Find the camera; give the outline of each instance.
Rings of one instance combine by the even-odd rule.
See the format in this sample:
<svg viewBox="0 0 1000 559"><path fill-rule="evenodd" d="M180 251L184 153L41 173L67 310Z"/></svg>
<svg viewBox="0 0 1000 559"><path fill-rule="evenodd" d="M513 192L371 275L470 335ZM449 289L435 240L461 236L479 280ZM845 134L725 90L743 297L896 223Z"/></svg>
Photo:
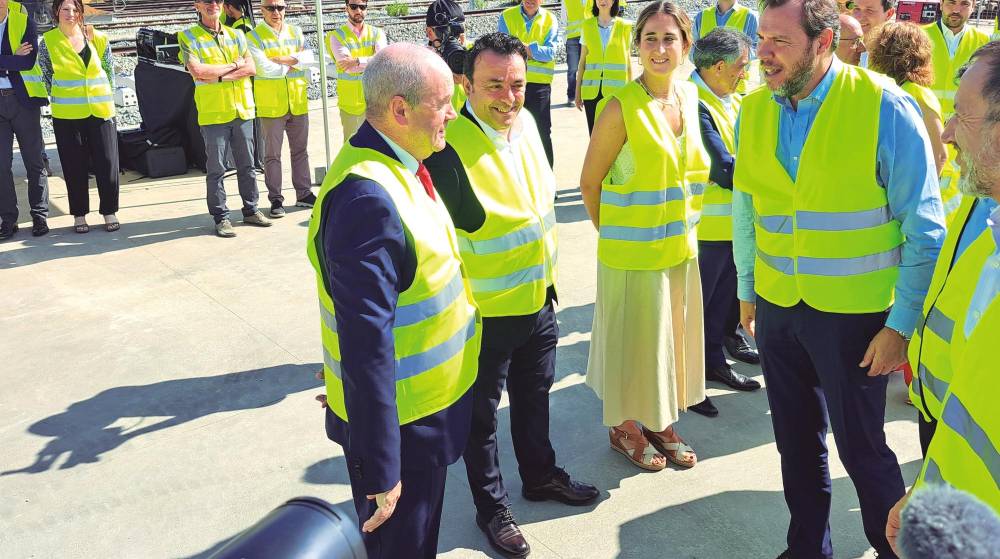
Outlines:
<svg viewBox="0 0 1000 559"><path fill-rule="evenodd" d="M453 0L438 0L429 6L426 19L427 26L433 30L436 38L429 43L446 62L453 74L463 74L464 67L467 51L459 39L464 32L464 24L465 18L462 10Z"/></svg>

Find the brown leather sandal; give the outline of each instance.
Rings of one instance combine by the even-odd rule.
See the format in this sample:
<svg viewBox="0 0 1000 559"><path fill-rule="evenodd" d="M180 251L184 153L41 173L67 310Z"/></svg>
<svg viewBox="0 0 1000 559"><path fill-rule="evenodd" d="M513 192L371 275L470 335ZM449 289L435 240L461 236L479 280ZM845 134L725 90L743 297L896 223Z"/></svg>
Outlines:
<svg viewBox="0 0 1000 559"><path fill-rule="evenodd" d="M682 440L679 442L670 442L666 441L658 434L644 427L643 426L642 431L644 436L656 450L660 452L663 456L672 463L682 468L688 469L694 467L697 463L697 457L693 449ZM679 457L685 453L689 453L693 459L686 461Z"/></svg>
<svg viewBox="0 0 1000 559"><path fill-rule="evenodd" d="M652 471L660 471L666 468L668 458L657 452L648 439L645 445L631 448L626 447L623 441L635 439L630 439L629 433L615 427L611 427L609 434L611 448L620 453L636 466L645 470ZM654 464L653 461L658 455L663 461L660 465Z"/></svg>

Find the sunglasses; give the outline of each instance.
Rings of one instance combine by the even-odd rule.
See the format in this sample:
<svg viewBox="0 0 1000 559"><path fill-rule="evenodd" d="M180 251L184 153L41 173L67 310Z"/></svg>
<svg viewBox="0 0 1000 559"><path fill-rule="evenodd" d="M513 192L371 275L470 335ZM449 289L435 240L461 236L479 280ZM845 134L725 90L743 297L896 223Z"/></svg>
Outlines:
<svg viewBox="0 0 1000 559"><path fill-rule="evenodd" d="M262 6L264 10L266 10L270 12L282 12L286 9L286 5L272 5L268 6Z"/></svg>
<svg viewBox="0 0 1000 559"><path fill-rule="evenodd" d="M853 11L856 7L856 3L852 0L848 0L847 2L843 4L844 7L848 10L849 10Z"/></svg>
<svg viewBox="0 0 1000 559"><path fill-rule="evenodd" d="M365 4L359 4L349 3L348 6L351 10L358 10L363 11L367 9L367 5Z"/></svg>

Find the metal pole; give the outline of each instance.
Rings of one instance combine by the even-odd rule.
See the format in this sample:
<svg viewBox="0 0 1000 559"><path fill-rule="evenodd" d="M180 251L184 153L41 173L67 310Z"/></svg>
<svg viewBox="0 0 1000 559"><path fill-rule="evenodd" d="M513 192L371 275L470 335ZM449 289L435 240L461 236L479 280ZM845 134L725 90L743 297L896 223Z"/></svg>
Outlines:
<svg viewBox="0 0 1000 559"><path fill-rule="evenodd" d="M327 70L325 56L325 48L324 25L322 9L322 0L315 0L316 18L316 28L319 60L320 82L320 92L322 104L325 153L325 162L326 168L329 168L331 161L331 151L328 116L327 79Z"/></svg>

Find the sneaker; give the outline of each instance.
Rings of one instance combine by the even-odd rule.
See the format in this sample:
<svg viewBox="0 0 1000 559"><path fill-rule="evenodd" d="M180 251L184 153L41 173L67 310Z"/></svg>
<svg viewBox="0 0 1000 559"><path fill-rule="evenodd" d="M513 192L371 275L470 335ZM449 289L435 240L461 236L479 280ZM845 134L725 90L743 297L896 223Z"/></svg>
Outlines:
<svg viewBox="0 0 1000 559"><path fill-rule="evenodd" d="M269 227L273 224L268 218L264 216L260 210L256 210L253 214L244 216L243 221L244 223L261 227Z"/></svg>
<svg viewBox="0 0 1000 559"><path fill-rule="evenodd" d="M42 236L46 234L50 231L49 227L48 227L46 218L41 216L33 216L33 220L32 235L36 237Z"/></svg>
<svg viewBox="0 0 1000 559"><path fill-rule="evenodd" d="M283 208L283 204L279 200L271 203L271 208L269 212L269 217L274 218L282 218L287 214Z"/></svg>
<svg viewBox="0 0 1000 559"><path fill-rule="evenodd" d="M311 208L315 205L317 198L313 193L309 193L306 197L297 201L295 205L297 207L302 207Z"/></svg>
<svg viewBox="0 0 1000 559"><path fill-rule="evenodd" d="M217 223L215 227L216 232L217 236L225 238L229 238L236 237L236 233L229 219L224 219Z"/></svg>

